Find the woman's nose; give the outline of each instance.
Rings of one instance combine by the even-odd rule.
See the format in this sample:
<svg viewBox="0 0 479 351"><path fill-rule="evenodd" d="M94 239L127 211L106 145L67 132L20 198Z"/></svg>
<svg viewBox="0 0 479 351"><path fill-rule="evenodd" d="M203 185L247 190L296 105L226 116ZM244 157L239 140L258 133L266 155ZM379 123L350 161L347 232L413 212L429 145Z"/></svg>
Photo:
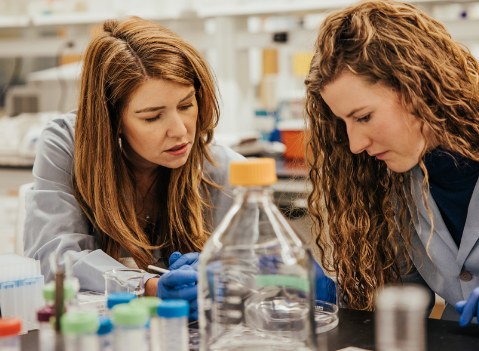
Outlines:
<svg viewBox="0 0 479 351"><path fill-rule="evenodd" d="M371 140L370 139L365 133L358 130L357 129L353 130L353 128L348 128L347 131L349 142L350 149L352 153L357 154L358 154L366 150L369 145L371 144Z"/></svg>
<svg viewBox="0 0 479 351"><path fill-rule="evenodd" d="M187 133L187 129L184 122L181 117L178 113L174 113L171 117L170 123L169 123L167 132L167 136L171 138L182 138Z"/></svg>

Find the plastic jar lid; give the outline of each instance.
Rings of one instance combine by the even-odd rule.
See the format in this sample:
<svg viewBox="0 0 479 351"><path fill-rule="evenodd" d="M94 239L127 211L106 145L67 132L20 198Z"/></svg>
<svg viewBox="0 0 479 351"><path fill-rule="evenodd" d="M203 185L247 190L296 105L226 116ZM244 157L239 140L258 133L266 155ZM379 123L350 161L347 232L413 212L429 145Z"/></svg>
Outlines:
<svg viewBox="0 0 479 351"><path fill-rule="evenodd" d="M99 323L97 314L92 311L78 311L67 313L62 315L60 322L61 328L62 333L67 334L81 334L96 333L99 327Z"/></svg>
<svg viewBox="0 0 479 351"><path fill-rule="evenodd" d="M117 305L122 304L126 304L136 298L136 295L132 293L124 292L116 292L108 294L107 301L107 307L110 309Z"/></svg>
<svg viewBox="0 0 479 351"><path fill-rule="evenodd" d="M127 326L136 327L143 326L147 323L149 315L146 308L137 308L130 304L121 304L113 307L112 311L113 317L113 321L114 325Z"/></svg>
<svg viewBox="0 0 479 351"><path fill-rule="evenodd" d="M161 301L161 299L156 297L150 297L144 297L132 300L129 304L137 308L146 308L148 312L150 317L156 317L157 315L157 309L158 305Z"/></svg>
<svg viewBox="0 0 479 351"><path fill-rule="evenodd" d="M276 183L277 179L275 165L275 160L271 158L257 158L244 161L234 161L230 163L230 176L229 181L231 185L238 186L267 186Z"/></svg>
<svg viewBox="0 0 479 351"><path fill-rule="evenodd" d="M46 301L50 301L51 302L55 300L55 285L54 281L49 283L45 284L43 288L43 296ZM64 300L69 300L74 298L75 296L75 292L72 284L68 282L64 281Z"/></svg>
<svg viewBox="0 0 479 351"><path fill-rule="evenodd" d="M22 319L10 317L12 318L0 318L0 337L6 337L18 335L21 331L21 327L22 323L21 320Z"/></svg>
<svg viewBox="0 0 479 351"><path fill-rule="evenodd" d="M37 311L37 318L38 322L49 322L51 317L55 315L55 308L51 306L44 306L44 307Z"/></svg>
<svg viewBox="0 0 479 351"><path fill-rule="evenodd" d="M167 318L171 318L186 317L189 315L189 303L185 300L176 299L174 300L164 300L158 305L157 312L159 317Z"/></svg>
<svg viewBox="0 0 479 351"><path fill-rule="evenodd" d="M113 326L112 322L110 318L105 316L100 316L99 319L99 328L97 332L98 335L104 335L109 333L112 332L113 328Z"/></svg>

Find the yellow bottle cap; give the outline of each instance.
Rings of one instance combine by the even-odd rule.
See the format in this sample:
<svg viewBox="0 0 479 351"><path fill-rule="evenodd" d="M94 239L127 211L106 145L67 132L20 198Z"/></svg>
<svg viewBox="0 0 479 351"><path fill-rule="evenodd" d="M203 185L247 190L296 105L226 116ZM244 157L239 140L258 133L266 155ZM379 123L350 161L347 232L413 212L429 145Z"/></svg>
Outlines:
<svg viewBox="0 0 479 351"><path fill-rule="evenodd" d="M238 186L265 186L273 184L277 181L275 166L275 160L271 158L256 158L245 161L234 161L230 163L230 176L229 181L231 185Z"/></svg>

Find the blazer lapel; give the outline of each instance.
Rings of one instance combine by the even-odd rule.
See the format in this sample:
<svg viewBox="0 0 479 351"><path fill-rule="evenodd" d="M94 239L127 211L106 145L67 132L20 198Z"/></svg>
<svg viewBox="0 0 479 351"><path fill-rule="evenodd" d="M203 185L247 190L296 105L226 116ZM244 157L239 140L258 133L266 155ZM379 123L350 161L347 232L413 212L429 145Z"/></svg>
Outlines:
<svg viewBox="0 0 479 351"><path fill-rule="evenodd" d="M422 184L424 176L419 166L416 166L412 171L412 194L416 207L416 213L419 219L417 225L415 220L416 230L424 246L426 248L429 241L431 226L431 220L427 211L422 191ZM458 253L458 249L443 220L438 207L432 196L428 196L428 204L431 211L434 222L434 229L433 238L431 238L431 248L434 241L434 245L440 244L437 240L433 240L435 235L438 235L446 246L454 253L454 257L457 257ZM477 201L479 202L479 191Z"/></svg>
<svg viewBox="0 0 479 351"><path fill-rule="evenodd" d="M472 196L468 208L468 213L460 245L459 252L457 258L457 263L462 267L467 257L475 245L479 238L479 217L477 211L479 208L479 185L478 187L479 179L472 194Z"/></svg>

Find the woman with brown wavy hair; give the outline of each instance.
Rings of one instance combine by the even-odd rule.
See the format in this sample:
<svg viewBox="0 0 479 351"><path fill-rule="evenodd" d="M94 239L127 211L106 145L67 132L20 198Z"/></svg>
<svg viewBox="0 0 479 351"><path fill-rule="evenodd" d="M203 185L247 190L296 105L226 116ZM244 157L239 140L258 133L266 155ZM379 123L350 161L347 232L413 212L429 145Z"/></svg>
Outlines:
<svg viewBox="0 0 479 351"><path fill-rule="evenodd" d="M48 262L48 255L54 251L60 256L67 250L73 250L73 272L79 279L82 289L100 291L104 289L103 271L124 266L146 269L148 265L154 264L175 270L159 279L153 275L147 275L146 294L164 298L185 297L196 300L196 272L192 269L176 269L183 263L194 264L199 254L186 254L199 251L232 203L227 186L229 161L244 158L226 147L212 144L213 130L218 121L219 109L215 94L216 84L208 65L198 52L174 33L154 22L133 17L121 21L109 20L103 23L103 31L94 37L87 48L82 71L78 109L50 122L42 134L33 171L35 179L34 190L27 195L27 218L25 232L25 254L41 260L43 273L47 281L53 278ZM176 287L190 284L188 290L180 295Z"/></svg>
<svg viewBox="0 0 479 351"><path fill-rule="evenodd" d="M444 26L410 4L388 0L359 2L329 15L321 25L309 74L305 82L307 90L306 109L310 130L308 161L313 189L308 201L323 267L338 276L339 293L352 309L373 310L374 291L385 284L411 280L421 282L446 300L447 305L443 318L460 319L461 325L467 325L478 311L479 283L479 190L477 184L479 172L479 65L467 48L453 40Z"/></svg>

